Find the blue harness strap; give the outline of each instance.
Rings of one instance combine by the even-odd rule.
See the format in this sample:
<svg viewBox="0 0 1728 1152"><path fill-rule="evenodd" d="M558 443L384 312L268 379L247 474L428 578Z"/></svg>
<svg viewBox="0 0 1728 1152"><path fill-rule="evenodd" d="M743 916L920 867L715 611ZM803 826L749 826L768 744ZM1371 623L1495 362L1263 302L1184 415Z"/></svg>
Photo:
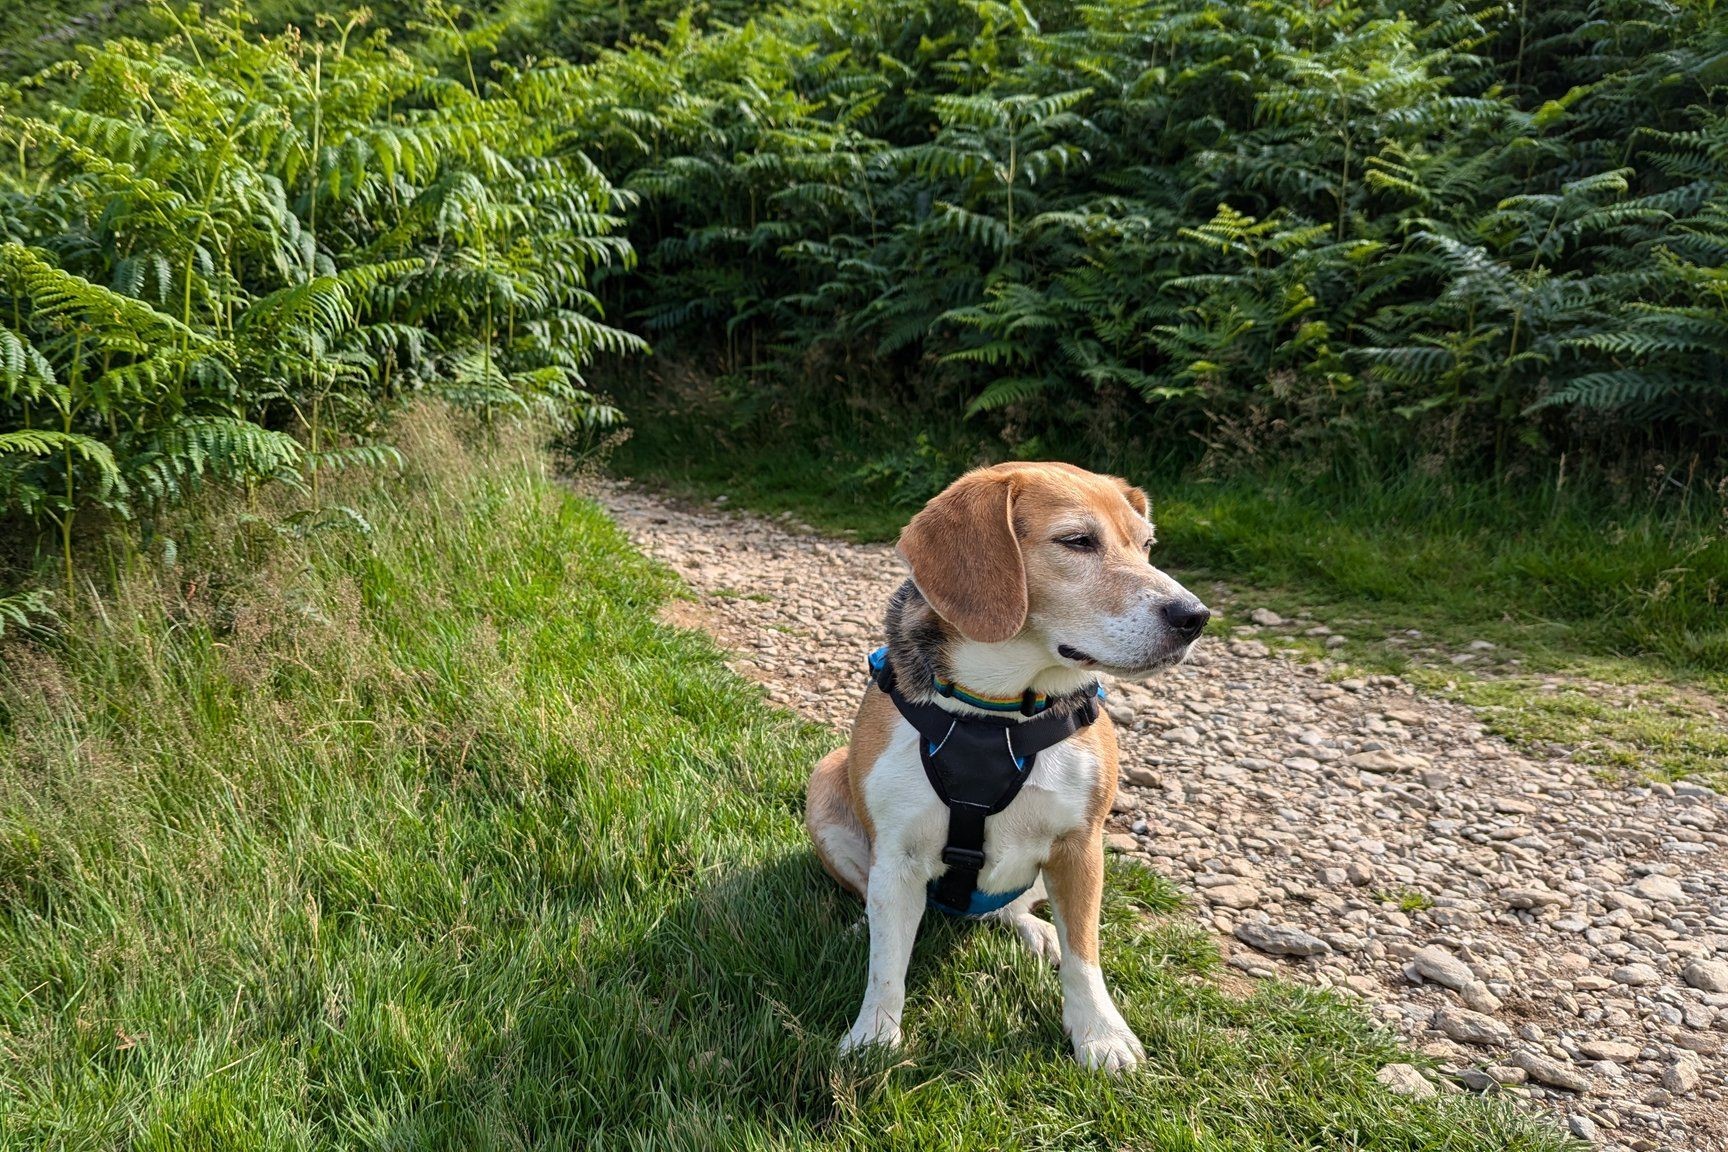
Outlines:
<svg viewBox="0 0 1728 1152"><path fill-rule="evenodd" d="M870 654L871 677L920 735L920 759L930 784L949 811L948 833L941 857L947 869L929 883L928 904L950 915L979 917L1001 909L1027 890L993 893L978 890L978 880L985 863L985 824L987 817L1005 809L1018 794L1029 775L1038 753L1061 742L1097 719L1097 697L1087 697L1074 709L1059 715L1041 714L1023 721L957 715L933 704L910 701L898 691L886 647Z"/></svg>

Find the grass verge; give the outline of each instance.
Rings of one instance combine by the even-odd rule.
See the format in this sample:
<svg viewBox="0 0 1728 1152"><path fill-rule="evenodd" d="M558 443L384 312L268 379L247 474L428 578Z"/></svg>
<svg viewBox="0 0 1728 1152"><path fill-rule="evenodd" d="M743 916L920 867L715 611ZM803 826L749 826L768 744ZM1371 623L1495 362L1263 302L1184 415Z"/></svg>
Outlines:
<svg viewBox="0 0 1728 1152"><path fill-rule="evenodd" d="M403 437L418 465L404 478L343 494L373 531L269 535L260 577L201 594L180 579L134 579L48 647L6 649L0 755L0 1126L11 1146L45 1149L573 1148L596 1149L984 1148L1285 1149L1558 1149L1563 1143L1535 1120L1477 1100L1412 1101L1381 1090L1372 1075L1399 1050L1359 1012L1336 999L1273 983L1235 1000L1203 978L1217 957L1204 937L1151 915L1174 904L1170 888L1140 869L1119 869L1108 906L1106 966L1152 1057L1146 1073L1115 1082L1076 1069L1061 1033L1057 980L1001 932L928 923L914 964L908 1052L900 1059L842 1063L834 1046L857 1002L867 954L857 906L821 875L800 829L802 779L832 737L767 708L706 639L656 621L672 581L631 549L597 508L560 490L531 445L472 452L424 412Z"/></svg>

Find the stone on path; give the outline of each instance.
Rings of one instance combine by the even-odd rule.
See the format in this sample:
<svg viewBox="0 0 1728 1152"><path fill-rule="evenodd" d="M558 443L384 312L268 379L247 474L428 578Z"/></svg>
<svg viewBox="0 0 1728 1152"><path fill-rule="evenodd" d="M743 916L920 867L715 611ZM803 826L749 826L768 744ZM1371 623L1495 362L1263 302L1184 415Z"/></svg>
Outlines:
<svg viewBox="0 0 1728 1152"><path fill-rule="evenodd" d="M1411 957L1408 966L1409 971L1422 978L1457 991L1470 1007L1480 1012L1491 1012L1500 1008L1500 1002L1464 962L1437 945L1431 945L1420 950Z"/></svg>
<svg viewBox="0 0 1728 1152"><path fill-rule="evenodd" d="M1433 1018L1433 1026L1451 1039L1463 1043L1475 1045L1508 1045L1512 1039L1512 1032L1506 1025L1487 1015L1469 1010L1452 1007L1443 1007L1436 1011Z"/></svg>
<svg viewBox="0 0 1728 1152"><path fill-rule="evenodd" d="M1252 908L1261 901L1261 893L1252 884L1226 884L1202 890L1206 901L1211 904L1241 910Z"/></svg>
<svg viewBox="0 0 1728 1152"><path fill-rule="evenodd" d="M1657 969L1646 963L1635 963L1617 967L1611 974L1611 978L1617 983L1633 987L1640 987L1658 982L1661 977Z"/></svg>
<svg viewBox="0 0 1728 1152"><path fill-rule="evenodd" d="M1685 892L1679 882L1670 877L1658 874L1651 874L1640 879L1633 886L1633 892L1640 898L1654 902L1679 903L1686 899Z"/></svg>
<svg viewBox="0 0 1728 1152"><path fill-rule="evenodd" d="M1693 960L1682 970L1682 977L1686 984L1693 988L1712 993L1721 993L1728 992L1728 962L1712 960Z"/></svg>
<svg viewBox="0 0 1728 1152"><path fill-rule="evenodd" d="M1291 925L1276 925L1261 921L1245 921L1234 928L1236 939L1265 954L1303 957L1328 954L1333 950L1326 942Z"/></svg>
<svg viewBox="0 0 1728 1152"><path fill-rule="evenodd" d="M1530 1051L1521 1051L1514 1054L1509 1063L1526 1071L1533 1080L1543 1084L1587 1095L1592 1085L1591 1080L1582 1072Z"/></svg>
<svg viewBox="0 0 1728 1152"><path fill-rule="evenodd" d="M1392 1063L1382 1067L1376 1074L1376 1080L1394 1094L1416 1099L1426 1099L1434 1097L1438 1090L1413 1066L1407 1063Z"/></svg>
<svg viewBox="0 0 1728 1152"><path fill-rule="evenodd" d="M1640 1045L1624 1041L1610 1040L1586 1040L1579 1045L1580 1052L1592 1060L1605 1061L1622 1064L1630 1063L1637 1058L1641 1049Z"/></svg>
<svg viewBox="0 0 1728 1152"><path fill-rule="evenodd" d="M1699 1087L1701 1080L1701 1073L1697 1061L1693 1059L1682 1059L1664 1069L1662 1076L1663 1085L1668 1091L1678 1094L1690 1093Z"/></svg>

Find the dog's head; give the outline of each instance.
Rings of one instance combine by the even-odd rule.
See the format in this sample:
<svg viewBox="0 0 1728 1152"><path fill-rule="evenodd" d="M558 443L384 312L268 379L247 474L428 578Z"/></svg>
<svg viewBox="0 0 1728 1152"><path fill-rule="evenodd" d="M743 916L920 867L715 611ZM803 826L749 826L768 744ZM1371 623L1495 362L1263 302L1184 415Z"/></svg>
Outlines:
<svg viewBox="0 0 1728 1152"><path fill-rule="evenodd" d="M1017 639L1044 645L1054 664L1132 678L1184 659L1211 615L1197 598L1151 563L1147 553L1154 539L1146 494L1122 480L1058 463L1011 463L970 471L928 503L904 528L897 547L922 595L938 615L973 642L992 644Z"/></svg>

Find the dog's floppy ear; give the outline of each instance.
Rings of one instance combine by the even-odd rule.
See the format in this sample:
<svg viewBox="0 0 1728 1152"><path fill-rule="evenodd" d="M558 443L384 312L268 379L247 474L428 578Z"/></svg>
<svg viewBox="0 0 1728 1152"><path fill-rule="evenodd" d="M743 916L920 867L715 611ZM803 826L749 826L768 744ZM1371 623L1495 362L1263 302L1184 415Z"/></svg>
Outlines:
<svg viewBox="0 0 1728 1152"><path fill-rule="evenodd" d="M1124 497L1137 514L1145 518L1149 518L1150 506L1149 499L1143 490L1130 484L1125 480L1119 477L1111 477L1121 490Z"/></svg>
<svg viewBox="0 0 1728 1152"><path fill-rule="evenodd" d="M915 585L937 613L969 639L990 644L1007 640L1023 629L1028 611L1028 594L1022 556L1013 523L1013 491L1011 475L986 469L966 474L928 503L903 529L896 549L910 567Z"/></svg>

